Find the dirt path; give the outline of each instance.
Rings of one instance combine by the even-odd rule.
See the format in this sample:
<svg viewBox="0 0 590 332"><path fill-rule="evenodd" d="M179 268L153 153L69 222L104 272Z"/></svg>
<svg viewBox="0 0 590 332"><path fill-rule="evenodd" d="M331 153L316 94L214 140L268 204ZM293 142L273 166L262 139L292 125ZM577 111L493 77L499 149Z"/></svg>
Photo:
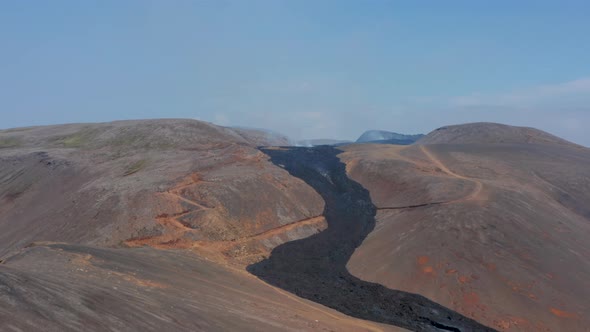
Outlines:
<svg viewBox="0 0 590 332"><path fill-rule="evenodd" d="M394 207L378 207L377 210L398 210L424 207L436 205L445 205L452 204L480 199L480 195L483 188L482 182L476 179L463 176L452 171L439 159L430 151L425 146L421 145L420 149L428 159L444 173L454 178L468 181L474 184L473 190L466 196L451 200L445 201L440 201ZM403 158L415 164L417 163L406 158Z"/></svg>
<svg viewBox="0 0 590 332"><path fill-rule="evenodd" d="M198 208L199 209L205 210L212 209L211 207L208 207L201 204L195 201L188 199L184 197L179 194L175 193L171 191L168 191L164 193L166 194L174 197L177 199L182 201L186 203L194 206Z"/></svg>
<svg viewBox="0 0 590 332"><path fill-rule="evenodd" d="M202 181L197 174L192 174L188 180L183 181L177 185L159 194L170 196L173 200L182 201L196 208L196 209L185 210L181 212L170 215L165 214L156 217L156 222L168 230L161 235L151 236L147 236L128 239L125 243L130 246L134 247L146 245L157 246L172 246L179 247L179 241L184 234L193 230L180 220L181 218L191 213L202 210L213 209L195 201L188 199L181 195L181 190L188 187L196 185ZM189 247L189 244L183 242L182 247Z"/></svg>
<svg viewBox="0 0 590 332"><path fill-rule="evenodd" d="M207 181L202 180L198 174L194 173L187 180L183 181L177 185L165 191L164 193L182 201L186 203L194 206L200 209L206 210L207 209L213 209L198 202L189 199L185 197L181 194L182 189L192 186L196 186L200 183Z"/></svg>
<svg viewBox="0 0 590 332"><path fill-rule="evenodd" d="M170 226L173 228L180 230L190 230L192 229L186 226L178 220L180 218L192 212L193 211L188 211L176 215L170 216L166 216L156 217L156 219L161 225L166 226Z"/></svg>
<svg viewBox="0 0 590 332"><path fill-rule="evenodd" d="M158 247L165 247L169 246L177 248L189 248L194 246L194 243L183 241L179 241L186 233L194 230L181 221L181 218L187 215L198 211L215 209L185 197L181 193L182 189L199 184L202 180L197 175L193 174L190 178L159 194L168 196L172 199L186 203L196 208L169 215L165 214L156 217L156 222L165 228L167 231L160 235L140 237L126 240L126 244L133 247L147 245ZM317 226L319 231L320 225L325 222L324 216L316 216L293 222L255 234L239 238L233 241L214 241L208 244L210 246L225 247L238 245L247 241L268 239L273 236L281 234L303 226Z"/></svg>
<svg viewBox="0 0 590 332"><path fill-rule="evenodd" d="M251 240L262 239L274 236L275 235L281 234L296 228L307 225L317 225L323 223L326 219L322 216L315 217L300 220L281 226L256 234L243 238L246 240Z"/></svg>
<svg viewBox="0 0 590 332"><path fill-rule="evenodd" d="M420 145L420 150L436 165L445 173L449 175L458 179L466 180L472 182L475 186L472 192L468 195L462 198L449 201L444 204L461 202L473 200L477 198L481 192L483 185L481 181L463 176L452 171L445 165L435 156L423 145Z"/></svg>

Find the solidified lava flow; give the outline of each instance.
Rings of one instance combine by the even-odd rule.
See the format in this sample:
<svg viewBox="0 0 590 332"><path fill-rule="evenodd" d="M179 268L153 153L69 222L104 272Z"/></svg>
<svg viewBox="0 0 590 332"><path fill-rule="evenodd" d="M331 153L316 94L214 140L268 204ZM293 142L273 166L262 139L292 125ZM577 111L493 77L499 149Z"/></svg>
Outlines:
<svg viewBox="0 0 590 332"><path fill-rule="evenodd" d="M248 271L268 283L307 299L337 310L347 315L376 322L394 325L415 331L495 331L490 328L419 295L390 289L378 284L364 281L351 275L346 269L346 265L354 251L374 228L376 209L372 202L368 191L356 182L348 178L344 165L337 156L341 151L329 146L320 146L311 148L300 148L262 149L271 159L273 163L282 167L292 175L301 179L316 190L325 201L324 216L328 223L328 228L322 232L307 238L289 242L275 248L269 258L248 267Z"/></svg>

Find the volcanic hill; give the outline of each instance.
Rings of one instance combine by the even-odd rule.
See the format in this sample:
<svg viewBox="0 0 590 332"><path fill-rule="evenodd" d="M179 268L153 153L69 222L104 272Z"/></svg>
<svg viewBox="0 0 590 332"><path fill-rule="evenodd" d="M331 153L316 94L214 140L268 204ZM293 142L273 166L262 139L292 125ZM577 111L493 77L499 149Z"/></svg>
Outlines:
<svg viewBox="0 0 590 332"><path fill-rule="evenodd" d="M229 330L442 331L582 331L590 325L585 313L590 312L590 245L586 240L590 234L590 150L535 129L483 123L444 127L407 146L387 144L352 144L341 147L287 148L288 139L261 130L228 128L193 120L165 119L20 128L0 130L0 331L144 330L221 331Z"/></svg>
<svg viewBox="0 0 590 332"><path fill-rule="evenodd" d="M584 331L590 324L586 313L590 311L590 245L587 240L590 235L590 150L535 129L479 123L441 128L431 133L412 146L374 145L348 146L340 157L346 162L349 176L368 189L378 212L376 228L355 252L347 266L352 275L392 288L420 294L489 326L504 331Z"/></svg>

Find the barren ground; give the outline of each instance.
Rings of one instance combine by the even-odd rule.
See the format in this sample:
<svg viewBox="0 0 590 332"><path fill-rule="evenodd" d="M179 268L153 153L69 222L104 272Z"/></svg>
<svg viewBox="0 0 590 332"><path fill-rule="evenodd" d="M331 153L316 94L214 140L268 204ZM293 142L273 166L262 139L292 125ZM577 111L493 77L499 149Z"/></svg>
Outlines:
<svg viewBox="0 0 590 332"><path fill-rule="evenodd" d="M590 311L589 291L590 249L586 240L590 234L588 202L590 198L590 153L584 148L527 144L443 144L407 147L385 146L349 146L340 157L347 163L350 176L368 188L377 207L377 226L351 258L347 266L353 275L397 289L418 293L499 330L510 331L584 331L590 324L585 314Z"/></svg>
<svg viewBox="0 0 590 332"><path fill-rule="evenodd" d="M339 149L320 147L310 149L274 148L258 149L259 145L282 145L286 140L264 132L220 127L197 121L167 119L21 128L0 131L0 330L186 330L292 330L377 331L410 330L471 331L489 327L503 331L588 331L590 256L590 150L533 129L489 124L450 126L424 137L421 145L401 146L382 144L350 145Z"/></svg>

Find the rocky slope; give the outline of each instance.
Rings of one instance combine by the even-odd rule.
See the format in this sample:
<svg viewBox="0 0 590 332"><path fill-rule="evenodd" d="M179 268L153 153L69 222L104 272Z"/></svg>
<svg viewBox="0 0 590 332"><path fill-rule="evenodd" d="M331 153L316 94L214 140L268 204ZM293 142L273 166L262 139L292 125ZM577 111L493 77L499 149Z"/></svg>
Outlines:
<svg viewBox="0 0 590 332"><path fill-rule="evenodd" d="M309 186L268 162L266 157L255 146L277 143L263 140L258 132L225 128L193 120L147 120L117 122L101 124L80 124L14 129L0 132L0 140L7 143L0 152L0 256L38 240L109 246L141 246L146 244L164 248L201 248L205 250L212 246L230 256L254 260L282 242L310 235L326 226L321 216L324 201ZM286 227L283 232L269 232L279 227Z"/></svg>
<svg viewBox="0 0 590 332"><path fill-rule="evenodd" d="M226 128L192 120L149 120L23 128L0 130L0 329L91 330L119 329L232 330L307 330L390 331L404 329L420 331L467 331L497 329L503 331L583 331L590 323L584 313L589 312L590 226L590 151L534 129L482 124L464 125L436 131L423 138L438 143L403 146L387 144L355 144L342 147L286 148L258 147L285 143L275 135L267 136L265 131Z"/></svg>
<svg viewBox="0 0 590 332"><path fill-rule="evenodd" d="M340 157L347 163L348 174L369 190L378 211L376 228L356 251L346 266L354 276L392 288L420 294L491 327L504 331L582 331L590 325L586 313L590 311L590 285L587 277L590 273L590 247L585 239L590 235L590 212L587 203L590 199L590 150L555 139L545 143L551 136L535 130L537 140L527 139L511 143L485 142L495 125L482 129L478 123L465 132L473 133L480 131L483 137L473 136L463 144L416 145L407 147L376 145L348 146ZM512 132L521 133L520 128L508 128Z"/></svg>
<svg viewBox="0 0 590 332"><path fill-rule="evenodd" d="M418 140L418 144L482 144L505 143L519 144L526 143L568 145L575 145L565 140L540 130L534 128L511 126L502 124L481 122L441 127L435 130Z"/></svg>
<svg viewBox="0 0 590 332"><path fill-rule="evenodd" d="M400 331L396 328L351 318L331 309L303 300L259 280L241 270L232 269L206 260L190 252L159 250L150 248L128 249L111 249L67 244L45 243L26 248L0 265L0 331L160 331L164 330L191 331Z"/></svg>

